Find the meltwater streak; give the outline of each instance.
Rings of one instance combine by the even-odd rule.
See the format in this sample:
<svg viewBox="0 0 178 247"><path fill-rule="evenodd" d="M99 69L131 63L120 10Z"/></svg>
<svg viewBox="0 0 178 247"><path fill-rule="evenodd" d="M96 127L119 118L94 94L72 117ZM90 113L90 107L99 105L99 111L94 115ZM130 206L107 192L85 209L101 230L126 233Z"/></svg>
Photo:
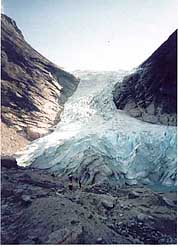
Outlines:
<svg viewBox="0 0 178 247"><path fill-rule="evenodd" d="M127 115L123 111L117 110L113 100L112 91L116 82L121 81L125 73L123 72L99 72L77 71L74 74L82 79L75 93L69 99L65 105L61 120L52 133L31 143L25 150L17 155L17 161L19 166L27 166L29 165L43 169L47 168L61 175L72 173L81 177L82 181L88 183L101 182L107 180L108 182L120 184L126 183L133 184L140 183L156 185L155 184L176 185L176 127L151 124L138 120Z"/></svg>

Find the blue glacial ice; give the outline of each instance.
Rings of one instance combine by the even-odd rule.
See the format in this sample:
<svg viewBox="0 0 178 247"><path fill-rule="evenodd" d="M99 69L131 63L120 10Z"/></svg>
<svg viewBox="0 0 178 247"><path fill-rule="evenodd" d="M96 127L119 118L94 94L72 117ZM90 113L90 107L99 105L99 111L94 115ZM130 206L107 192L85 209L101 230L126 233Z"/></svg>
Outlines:
<svg viewBox="0 0 178 247"><path fill-rule="evenodd" d="M113 100L112 90L116 82L121 81L125 73L120 71L112 72L100 72L76 71L74 74L82 79L76 91L69 99L65 105L61 120L55 128L54 132L44 137L32 142L23 152L17 154L17 161L20 166L30 166L44 169L48 169L60 175L65 175L71 173L81 177L81 180L86 183L90 183L107 181L116 183L120 185L125 183L132 184L141 183L151 185L161 184L172 186L176 185L176 173L177 169L176 162L176 127L151 124L136 119L129 116L121 110L117 110Z"/></svg>

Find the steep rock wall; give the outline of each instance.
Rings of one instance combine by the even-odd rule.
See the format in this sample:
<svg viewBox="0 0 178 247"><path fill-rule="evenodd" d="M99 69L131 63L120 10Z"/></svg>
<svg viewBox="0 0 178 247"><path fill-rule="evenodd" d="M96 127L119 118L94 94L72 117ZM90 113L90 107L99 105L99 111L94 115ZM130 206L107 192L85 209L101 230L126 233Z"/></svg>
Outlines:
<svg viewBox="0 0 178 247"><path fill-rule="evenodd" d="M114 95L114 101L118 109L124 110L132 116L147 122L169 125L176 125L177 121L177 53L177 32L175 31L149 58L136 69L136 71L129 75L124 78L122 83L118 83L115 88L113 95Z"/></svg>
<svg viewBox="0 0 178 247"><path fill-rule="evenodd" d="M67 99L76 90L79 80L72 75L66 72L48 60L31 47L25 40L21 32L14 21L5 15L1 15L1 44L2 48L1 59L1 68L2 73L1 77L2 81L1 88L2 110L1 112L2 120L7 126L12 127L26 138L32 140L44 135L49 132L50 128L59 121L63 106Z"/></svg>

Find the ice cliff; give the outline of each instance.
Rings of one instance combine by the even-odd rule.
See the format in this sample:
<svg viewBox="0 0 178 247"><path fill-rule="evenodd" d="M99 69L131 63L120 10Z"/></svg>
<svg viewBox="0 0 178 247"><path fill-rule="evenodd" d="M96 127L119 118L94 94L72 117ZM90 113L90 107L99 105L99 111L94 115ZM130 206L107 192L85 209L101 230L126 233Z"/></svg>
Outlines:
<svg viewBox="0 0 178 247"><path fill-rule="evenodd" d="M129 116L121 110L117 110L113 100L112 92L115 84L122 79L125 73L121 71L113 72L101 72L77 71L73 74L82 79L76 91L69 99L65 105L60 122L56 127L53 133L34 141L21 153L17 153L17 161L20 166L27 166L29 165L43 169L49 169L60 175L73 174L81 177L82 183L99 183L105 181L119 185L140 183L157 185L162 184L171 186L176 184L176 127L152 124L133 118Z"/></svg>

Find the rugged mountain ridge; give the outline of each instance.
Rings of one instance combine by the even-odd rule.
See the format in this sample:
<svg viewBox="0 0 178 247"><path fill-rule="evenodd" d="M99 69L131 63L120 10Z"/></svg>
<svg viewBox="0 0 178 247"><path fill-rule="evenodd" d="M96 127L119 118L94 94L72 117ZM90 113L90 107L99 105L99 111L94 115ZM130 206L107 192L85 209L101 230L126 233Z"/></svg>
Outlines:
<svg viewBox="0 0 178 247"><path fill-rule="evenodd" d="M177 125L177 56L177 29L150 57L137 68L135 72L124 78L122 83L117 83L113 94L115 103L118 109L124 110L132 116L147 122L169 125Z"/></svg>
<svg viewBox="0 0 178 247"><path fill-rule="evenodd" d="M2 87L1 95L2 99L2 109L1 114L3 123L10 127L12 127L19 133L23 135L26 139L31 140L35 139L49 132L51 127L57 122L59 121L63 106L69 96L71 96L77 87L79 80L69 73L63 70L44 57L31 47L25 40L22 33L17 26L14 20L2 14L1 17L1 41L2 51L1 55L2 81L1 87Z"/></svg>

